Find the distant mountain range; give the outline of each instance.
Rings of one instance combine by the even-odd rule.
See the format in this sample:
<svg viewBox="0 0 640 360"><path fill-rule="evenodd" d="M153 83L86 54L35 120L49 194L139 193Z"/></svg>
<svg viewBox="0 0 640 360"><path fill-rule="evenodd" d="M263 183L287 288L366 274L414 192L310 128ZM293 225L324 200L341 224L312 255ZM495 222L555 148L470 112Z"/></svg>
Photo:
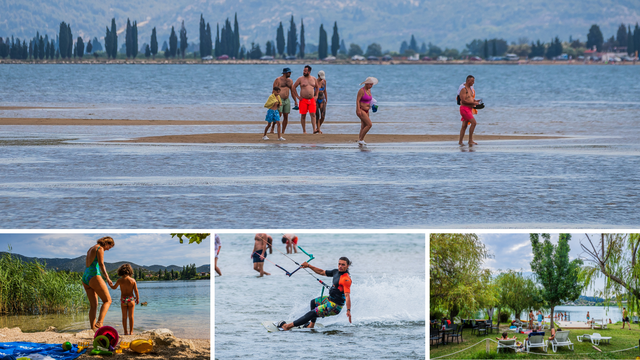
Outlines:
<svg viewBox="0 0 640 360"><path fill-rule="evenodd" d="M42 263L46 263L46 268L56 270L67 270L75 272L83 272L86 265L86 255L71 259L63 258L43 258L27 257L22 255L11 253L12 256L20 259L25 262L33 262L37 260ZM177 271L182 271L182 266L172 265L167 266L157 265L153 265L149 266L145 265L139 265L132 262L124 261L112 263L106 262L105 263L106 270L110 272L116 269L123 264L128 263L135 269L142 268L152 272L157 272L158 270ZM196 268L197 272L210 272L210 264L202 265ZM0 257L4 256L5 252L0 252Z"/></svg>
<svg viewBox="0 0 640 360"><path fill-rule="evenodd" d="M606 39L614 35L619 25L640 22L640 7L637 0L584 0L579 2L568 0L482 0L474 1L452 0L448 1L426 0L325 0L270 1L258 0L227 1L149 0L127 1L101 0L43 0L37 1L5 0L0 2L0 37L15 36L23 39L32 37L38 32L56 37L61 21L70 23L74 38L81 35L85 40L95 37L103 38L112 18L116 18L119 33L125 29L127 18L138 21L139 45L149 41L152 27L157 27L159 45L168 38L172 26L178 31L183 20L188 33L189 42L197 42L199 37L199 21L201 13L210 24L215 37L216 22L223 24L227 17L233 22L233 16L237 12L240 28L241 40L246 46L255 41L263 47L267 40L275 40L277 27L282 21L286 34L292 14L299 32L301 17L304 21L306 40L308 44L318 44L319 24L323 24L331 40L333 22L337 21L340 35L348 47L350 43L357 43L365 49L368 44L378 42L384 50L398 51L402 41L409 41L413 33L420 47L421 42L461 49L472 40L478 38L503 38L510 42L522 37L547 42L557 35L565 42L571 37L585 41L590 26L595 23L599 24ZM122 33L118 43L125 42Z"/></svg>

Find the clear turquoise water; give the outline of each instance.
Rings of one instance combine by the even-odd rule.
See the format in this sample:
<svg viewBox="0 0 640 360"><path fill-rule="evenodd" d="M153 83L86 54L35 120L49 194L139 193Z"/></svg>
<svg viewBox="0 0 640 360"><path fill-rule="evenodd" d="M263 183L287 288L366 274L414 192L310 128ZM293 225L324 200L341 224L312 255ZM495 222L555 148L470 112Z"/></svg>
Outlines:
<svg viewBox="0 0 640 360"><path fill-rule="evenodd" d="M148 306L136 306L134 314L134 333L152 329L167 328L173 331L174 335L181 338L204 339L210 339L210 304L211 300L210 293L211 282L207 280L183 281L138 282L141 303L147 301ZM88 311L69 314L53 314L34 316L0 316L0 327L19 327L25 332L45 331L49 326L54 326L63 332L77 332L90 329ZM122 317L120 302L120 290L110 290L112 304L103 323L115 328L123 334Z"/></svg>
<svg viewBox="0 0 640 360"><path fill-rule="evenodd" d="M258 135L262 128L250 125L164 127L0 126L0 205L4 210L3 228L293 228L550 228L630 228L640 223L640 215L634 210L640 191L640 155L637 94L640 89L640 73L635 66L440 66L322 65L313 68L327 71L329 102L326 132L356 134L359 124L353 113L354 95L365 76L375 76L381 80L372 91L382 110L373 116L373 133L422 134L458 134L460 124L454 100L457 87L469 73L476 75L476 90L488 106L478 116L478 134L534 134L563 135L569 139L526 141L486 141L471 149L447 142L422 144L371 144L365 152L352 145L279 144L235 145L107 144L100 141L143 136L211 132L254 132ZM2 65L0 105L61 106L66 109L0 110L0 117L30 117L219 120L263 120L263 105L280 65L185 66L33 65ZM25 142L40 139L77 139L57 145L41 145ZM302 66L293 66L294 77L302 71ZM301 132L294 120L290 132Z"/></svg>
<svg viewBox="0 0 640 360"><path fill-rule="evenodd" d="M326 327L321 330L300 330L289 332L268 333L260 322L281 320L292 321L309 311L309 301L321 295L322 286L302 269L290 277L270 262L265 262L265 270L273 275L257 279L250 256L253 246L253 234L220 234L222 246L218 263L223 275L215 278L215 356L219 359L239 359L252 358L259 354L260 358L361 359L366 358L389 359L425 359L425 310L426 306L425 269L425 234L348 234L298 234L300 246L315 257L310 263L323 269L336 269L339 256L347 256L353 263L350 270L352 278L351 294L353 323L349 324L345 310L339 315L317 320ZM275 250L266 258L290 271L295 269L297 265ZM280 240L282 234L273 233L275 248L285 252L285 247ZM309 258L299 252L290 256L299 263Z"/></svg>

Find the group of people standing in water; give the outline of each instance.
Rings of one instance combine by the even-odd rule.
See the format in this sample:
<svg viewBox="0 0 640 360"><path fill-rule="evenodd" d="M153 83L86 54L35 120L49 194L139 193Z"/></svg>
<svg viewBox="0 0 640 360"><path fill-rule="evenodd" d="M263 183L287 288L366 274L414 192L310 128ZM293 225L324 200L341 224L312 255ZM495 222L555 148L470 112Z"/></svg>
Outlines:
<svg viewBox="0 0 640 360"><path fill-rule="evenodd" d="M317 78L311 75L312 67L306 64L303 71L303 75L294 82L291 78L291 69L287 67L283 69L282 75L275 79L272 93L265 104L267 111L266 119L267 123L263 136L263 140L269 140L267 132L274 133L277 125L278 133L278 140L282 141L287 140L282 137L286 131L291 110L291 98L294 103L293 110L298 110L301 116L301 123L303 134L307 134L306 129L306 115L310 114L313 134L322 134L321 127L325 120L328 99L326 75L322 70L318 72ZM369 115L372 103L371 87L379 82L376 78L368 77L361 85L365 85L358 91L356 105L356 114L361 122L361 127L358 142L360 146L366 145L364 138L372 125ZM300 92L296 91L300 87Z"/></svg>
<svg viewBox="0 0 640 360"><path fill-rule="evenodd" d="M291 69L287 67L283 69L282 75L275 79L272 92L264 106L268 109L265 121L267 121L262 140L269 140L267 132L274 133L276 126L278 130L278 140L282 141L287 140L282 136L286 131L291 110L291 97L295 105L292 110L299 110L303 134L306 134L306 114L310 114L313 134L322 134L321 127L325 120L328 97L326 76L324 71L319 71L317 77L311 76L312 66L306 65L301 76L294 82L291 78ZM462 125L459 138L459 145L463 146L464 133L469 129L468 146L478 145L473 140L473 134L477 123L474 115L477 114L477 109L483 108L482 100L477 100L474 88L475 76L469 75L466 80L458 89L457 102L460 107ZM373 125L370 116L370 110L377 111L376 102L371 93L371 88L379 82L375 77L368 77L359 85L363 86L358 90L356 98L356 114L361 123L358 139L359 146L366 146L365 137ZM300 92L296 91L299 86Z"/></svg>

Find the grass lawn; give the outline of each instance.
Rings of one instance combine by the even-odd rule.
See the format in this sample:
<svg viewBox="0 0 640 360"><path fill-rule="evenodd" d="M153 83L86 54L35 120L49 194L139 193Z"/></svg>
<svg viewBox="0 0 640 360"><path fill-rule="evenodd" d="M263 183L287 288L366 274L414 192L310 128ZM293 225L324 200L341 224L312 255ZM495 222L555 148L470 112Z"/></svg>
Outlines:
<svg viewBox="0 0 640 360"><path fill-rule="evenodd" d="M611 351L626 349L634 346L638 346L640 337L640 327L636 324L632 326L632 330L625 329L621 331L622 323L609 324L609 329L578 329L567 329L571 332L569 337L574 346L575 351L571 351L568 347L560 347L555 354L550 345L546 353L555 355L545 355L541 348L533 349L531 353L516 353L512 350L506 349L505 353L501 348L500 354L496 352L498 345L494 342L490 342L490 352L486 354L486 345L485 341L469 349L442 359L537 359L541 358L548 359L634 359L640 356L640 350L636 348L630 350L613 353ZM429 357L431 359L456 352L464 349L484 339L489 338L495 340L508 326L500 324L500 332L481 336L472 333L470 328L463 330L463 340L459 343L452 343L445 345L439 344L437 349L435 345L430 346ZM602 353L593 348L591 342L578 342L577 335L599 333L604 337L612 337L610 344L602 343L598 346ZM528 338L526 334L516 334L518 342L522 342ZM550 331L545 329L545 338L550 337ZM511 331L507 331L510 338L515 334Z"/></svg>

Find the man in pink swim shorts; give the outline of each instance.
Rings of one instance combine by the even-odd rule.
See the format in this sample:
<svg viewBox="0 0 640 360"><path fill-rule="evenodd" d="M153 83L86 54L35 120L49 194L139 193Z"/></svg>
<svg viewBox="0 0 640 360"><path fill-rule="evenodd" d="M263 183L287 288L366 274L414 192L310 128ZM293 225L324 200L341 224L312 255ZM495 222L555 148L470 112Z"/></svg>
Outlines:
<svg viewBox="0 0 640 360"><path fill-rule="evenodd" d="M459 95L460 99L460 110L462 125L460 132L459 143L460 146L464 145L463 142L464 136L468 125L470 124L469 131L469 140L468 142L469 146L476 145L478 144L473 141L473 135L476 125L476 121L474 117L474 107L480 103L479 101L475 100L475 92L472 87L473 87L475 80L473 76L469 75L466 79L464 86L460 91Z"/></svg>

